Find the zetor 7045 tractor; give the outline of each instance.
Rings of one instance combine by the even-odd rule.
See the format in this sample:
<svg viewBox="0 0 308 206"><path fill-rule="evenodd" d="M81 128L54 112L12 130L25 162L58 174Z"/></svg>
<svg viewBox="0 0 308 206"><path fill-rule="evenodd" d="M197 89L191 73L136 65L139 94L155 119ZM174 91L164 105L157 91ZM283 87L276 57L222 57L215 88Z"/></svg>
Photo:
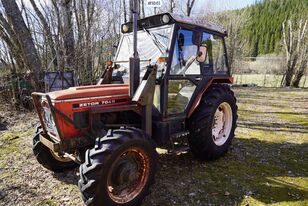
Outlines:
<svg viewBox="0 0 308 206"><path fill-rule="evenodd" d="M57 172L80 165L80 179L78 183L85 205L110 206L130 206L140 204L153 182L158 157L156 147L164 148L170 151L175 151L184 146L189 146L192 153L198 158L204 160L216 159L226 153L234 135L237 117L237 111L236 100L233 93L230 89L233 79L228 66L225 41L226 31L220 27L204 21L193 20L183 16L165 13L130 22L122 25L122 36L114 60L107 63L107 67L97 85L74 87L65 90L46 93L33 93L32 95L41 125L33 139L33 151L39 163L48 169Z"/></svg>

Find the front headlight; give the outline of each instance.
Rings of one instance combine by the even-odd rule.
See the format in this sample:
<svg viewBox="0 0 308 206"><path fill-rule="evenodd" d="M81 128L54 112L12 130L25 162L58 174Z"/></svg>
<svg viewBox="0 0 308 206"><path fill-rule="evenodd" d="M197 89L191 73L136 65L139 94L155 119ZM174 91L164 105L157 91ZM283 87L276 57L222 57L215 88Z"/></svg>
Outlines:
<svg viewBox="0 0 308 206"><path fill-rule="evenodd" d="M43 109L42 114L43 112L42 117L43 115L43 120L47 127L51 128L55 126L55 122L53 118L52 114L49 110L45 109Z"/></svg>
<svg viewBox="0 0 308 206"><path fill-rule="evenodd" d="M129 30L129 26L125 24L123 25L122 26L122 31L123 33L127 33Z"/></svg>
<svg viewBox="0 0 308 206"><path fill-rule="evenodd" d="M44 122L47 123L49 121L49 117L50 118L48 113L44 110L43 111L43 116L42 114Z"/></svg>
<svg viewBox="0 0 308 206"><path fill-rule="evenodd" d="M50 115L50 122L52 126L55 126L55 122L53 117L51 113L50 113L49 117Z"/></svg>
<svg viewBox="0 0 308 206"><path fill-rule="evenodd" d="M169 24L170 18L167 14L166 14L162 16L162 19L163 23L167 24L168 22Z"/></svg>

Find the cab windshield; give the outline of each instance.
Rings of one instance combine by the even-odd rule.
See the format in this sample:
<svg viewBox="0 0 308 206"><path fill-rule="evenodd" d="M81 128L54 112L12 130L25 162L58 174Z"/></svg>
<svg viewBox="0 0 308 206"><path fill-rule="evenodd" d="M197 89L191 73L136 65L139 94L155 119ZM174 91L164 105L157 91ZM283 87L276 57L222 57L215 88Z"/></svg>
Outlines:
<svg viewBox="0 0 308 206"><path fill-rule="evenodd" d="M150 64L156 64L158 57L166 57L169 43L172 29L172 25L167 25L163 26L149 29L145 29L138 31L137 40L137 50L139 55L140 61L140 75L142 78L146 70L146 66ZM122 76L125 83L127 81L129 74L129 58L133 56L133 33L128 34L123 34L121 39L119 45L114 61L118 65L118 69L114 71L113 76Z"/></svg>

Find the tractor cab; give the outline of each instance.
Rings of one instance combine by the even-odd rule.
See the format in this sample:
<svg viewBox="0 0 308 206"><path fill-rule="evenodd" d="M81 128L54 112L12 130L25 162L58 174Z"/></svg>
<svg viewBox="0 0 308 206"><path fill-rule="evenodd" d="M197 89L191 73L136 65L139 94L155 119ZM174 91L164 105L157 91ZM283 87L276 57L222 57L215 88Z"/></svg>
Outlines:
<svg viewBox="0 0 308 206"><path fill-rule="evenodd" d="M158 77L163 77L166 75L178 75L182 76L189 75L198 75L205 74L209 75L222 74L229 75L225 50L224 38L227 32L222 28L204 21L193 20L188 17L180 15L166 13L149 17L138 21L137 49L140 60L140 76L142 77L148 65L158 65ZM119 43L117 51L114 58L114 62L118 69L113 74L113 76L121 76L127 80L129 76L129 59L133 54L133 42L132 23L126 23L121 26L122 36ZM194 58L200 55L203 50L203 58ZM189 64L185 65L187 61Z"/></svg>
<svg viewBox="0 0 308 206"><path fill-rule="evenodd" d="M190 117L198 105L204 85L214 82L225 83L233 83L228 66L225 42L226 32L223 28L205 21L197 20L181 15L165 13L138 20L137 43L137 51L139 56L140 66L140 70L139 77L141 82L149 66L156 66L157 68L153 101L153 129L157 142L163 144L169 141L170 134L179 135L178 132L183 132L186 119ZM113 65L109 73L112 77L109 82L103 83L118 83L129 84L130 72L129 68L130 66L129 58L134 54L134 45L133 24L130 22L121 26L122 35L114 58ZM158 133L160 134L155 134L156 128L165 128ZM173 120L177 126L172 126ZM183 124L178 124L179 120Z"/></svg>

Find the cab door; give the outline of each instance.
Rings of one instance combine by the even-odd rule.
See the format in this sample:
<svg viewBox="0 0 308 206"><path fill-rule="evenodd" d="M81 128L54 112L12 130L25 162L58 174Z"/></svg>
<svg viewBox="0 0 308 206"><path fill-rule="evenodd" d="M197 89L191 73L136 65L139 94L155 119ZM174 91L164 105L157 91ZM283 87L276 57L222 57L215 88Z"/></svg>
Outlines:
<svg viewBox="0 0 308 206"><path fill-rule="evenodd" d="M168 77L167 80L167 105L166 103L167 116L172 116L181 114L185 114L192 97L201 79L201 68L200 64L196 59L198 53L199 45L198 45L200 41L196 41L196 38L201 38L201 33L190 29L181 28L176 31L175 37L175 41L173 49L172 59L170 64Z"/></svg>

